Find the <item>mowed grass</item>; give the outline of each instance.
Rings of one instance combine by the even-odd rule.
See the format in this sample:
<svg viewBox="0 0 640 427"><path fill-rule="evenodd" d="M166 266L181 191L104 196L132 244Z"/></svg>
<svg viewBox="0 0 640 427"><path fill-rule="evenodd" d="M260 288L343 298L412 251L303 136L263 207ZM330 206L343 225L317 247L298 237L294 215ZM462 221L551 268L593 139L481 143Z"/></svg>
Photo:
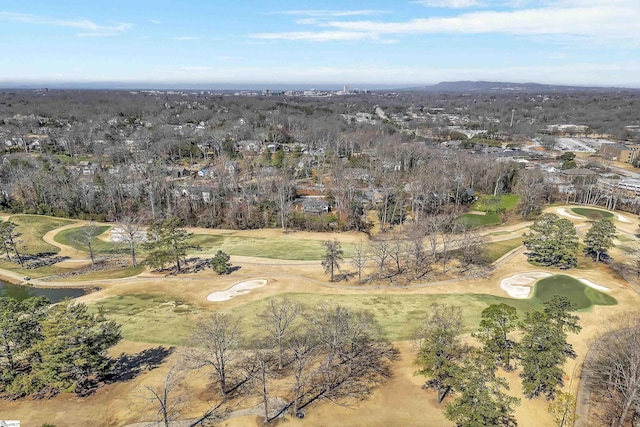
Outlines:
<svg viewBox="0 0 640 427"><path fill-rule="evenodd" d="M509 194L497 196L487 195L482 195L472 204L471 209L472 210L488 212L509 211L515 209L519 203L520 197L519 195Z"/></svg>
<svg viewBox="0 0 640 427"><path fill-rule="evenodd" d="M160 294L133 294L106 298L88 306L93 313L101 311L108 318L122 325L122 333L124 338L132 341L173 345L180 345L185 344L195 323L199 310L183 301Z"/></svg>
<svg viewBox="0 0 640 427"><path fill-rule="evenodd" d="M570 276L558 274L537 281L534 288L533 298L535 298L542 302L548 301L555 295L559 295L567 297L575 304L578 310L587 310L593 305L601 305L608 306L617 304L617 300L609 295L587 286L578 280Z"/></svg>
<svg viewBox="0 0 640 427"><path fill-rule="evenodd" d="M340 295L320 294L290 293L285 295L291 300L299 302L310 308L323 304L338 304L356 310L366 310L371 311L381 327L381 335L392 341L407 340L414 339L416 329L429 310L430 304L435 303L455 305L462 308L465 326L465 332L471 332L477 330L479 325L481 312L491 304L505 303L516 307L520 315L527 311L541 308L542 304L537 299L519 300L494 296L486 294L474 294L470 293L460 294L398 295ZM268 298L230 309L221 308L220 311L235 315L242 319L246 333L250 335L256 333L256 326L254 320L257 314L263 311L272 299L279 299L283 295L274 297Z"/></svg>
<svg viewBox="0 0 640 427"><path fill-rule="evenodd" d="M135 276L141 273L145 270L145 266L140 264L135 267L129 266L129 267L110 270L98 271L81 274L65 278L64 280L68 282L73 282L93 280L115 279L131 277Z"/></svg>
<svg viewBox="0 0 640 427"><path fill-rule="evenodd" d="M461 221L468 227L474 228L486 226L497 225L501 224L501 215L496 213L488 213L484 215L480 215L476 214L466 213L457 218Z"/></svg>
<svg viewBox="0 0 640 427"><path fill-rule="evenodd" d="M289 260L321 260L325 254L325 248L320 240L310 240L282 237L271 237L267 238L196 234L189 241L192 245L197 246L206 254L213 254L219 249L231 255L256 257ZM353 245L345 243L342 247L345 259L351 257L353 252Z"/></svg>
<svg viewBox="0 0 640 427"><path fill-rule="evenodd" d="M90 229L90 226L81 226L60 231L55 235L54 240L61 244L72 247L79 251L88 252L88 248L85 242L87 241L87 233ZM112 227L104 225L102 226L96 226L93 241L92 241L95 254L120 254L129 252L125 244L102 240L96 237L109 231Z"/></svg>
<svg viewBox="0 0 640 427"><path fill-rule="evenodd" d="M524 312L543 307L537 299L517 300L484 294L389 295L341 295L290 293L285 295L291 300L301 302L309 309L323 303L338 304L356 310L370 310L381 326L381 335L393 341L414 339L417 326L428 312L430 303L452 304L461 307L463 311L466 332L476 331L482 310L491 304L506 303L516 307L522 316ZM187 345L189 334L203 312L186 303L167 296L154 294L135 294L107 298L90 305L90 310L95 313L102 311L108 318L121 324L124 338L132 341L172 345ZM241 319L245 336L257 335L259 327L255 321L256 315L264 310L272 299L280 299L282 295L227 309L221 304L219 311L231 314Z"/></svg>
<svg viewBox="0 0 640 427"><path fill-rule="evenodd" d="M31 255L42 253L57 253L61 250L57 247L46 243L42 238L49 231L74 223L74 221L70 220L34 215L13 215L8 219L18 225L17 231L23 234L18 238L23 242L19 247L23 253ZM20 246L25 246L22 249Z"/></svg>
<svg viewBox="0 0 640 427"><path fill-rule="evenodd" d="M32 278L39 278L66 273L74 269L63 268L56 265L51 265L37 268L33 269L21 268L17 262L9 262L4 259L0 264L0 268L8 270Z"/></svg>
<svg viewBox="0 0 640 427"><path fill-rule="evenodd" d="M487 254L487 258L490 262L494 262L514 249L522 245L524 240L523 236L518 238L501 241L489 243L486 247L485 252Z"/></svg>
<svg viewBox="0 0 640 427"><path fill-rule="evenodd" d="M603 210L588 208L574 207L576 208L571 208L571 211L579 215L584 216L590 219L595 220L599 220L605 218L613 218L614 214L610 212Z"/></svg>

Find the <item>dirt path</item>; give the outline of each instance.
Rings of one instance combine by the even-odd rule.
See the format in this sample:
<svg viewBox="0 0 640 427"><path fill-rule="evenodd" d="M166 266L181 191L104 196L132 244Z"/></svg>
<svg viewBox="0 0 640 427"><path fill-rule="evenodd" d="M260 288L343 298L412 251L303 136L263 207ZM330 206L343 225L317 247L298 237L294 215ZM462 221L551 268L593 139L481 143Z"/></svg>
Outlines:
<svg viewBox="0 0 640 427"><path fill-rule="evenodd" d="M62 244L56 241L55 240L55 236L61 231L73 228L81 227L87 224L87 221L80 221L75 223L66 225L55 229L48 232L43 236L43 240L47 243L54 246L59 248L61 250L57 255L59 256L68 257L72 259L77 259L78 255L81 254L85 255L86 253L78 250L70 246ZM82 261L86 261L83 258Z"/></svg>

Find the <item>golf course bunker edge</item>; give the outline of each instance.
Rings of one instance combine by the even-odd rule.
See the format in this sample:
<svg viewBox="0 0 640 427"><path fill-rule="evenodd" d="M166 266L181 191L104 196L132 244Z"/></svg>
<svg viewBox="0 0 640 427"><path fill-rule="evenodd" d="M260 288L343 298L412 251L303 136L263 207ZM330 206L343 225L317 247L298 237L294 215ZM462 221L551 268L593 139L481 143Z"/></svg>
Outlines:
<svg viewBox="0 0 640 427"><path fill-rule="evenodd" d="M229 300L237 296L248 294L251 290L265 286L267 283L267 279L255 279L251 280L239 282L233 285L228 289L224 291L220 291L212 293L207 296L207 300L211 302L220 302Z"/></svg>

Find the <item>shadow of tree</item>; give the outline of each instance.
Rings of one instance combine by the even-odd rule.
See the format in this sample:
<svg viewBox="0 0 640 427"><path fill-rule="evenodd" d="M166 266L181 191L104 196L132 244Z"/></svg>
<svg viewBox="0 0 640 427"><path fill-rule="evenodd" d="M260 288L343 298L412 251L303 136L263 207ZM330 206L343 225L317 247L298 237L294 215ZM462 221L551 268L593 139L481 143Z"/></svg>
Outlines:
<svg viewBox="0 0 640 427"><path fill-rule="evenodd" d="M105 383L111 383L123 381L128 381L138 376L144 370L151 370L157 367L174 351L174 347L168 347L161 346L154 348L146 349L139 353L135 354L122 354L115 360L114 369L109 377L105 379Z"/></svg>
<svg viewBox="0 0 640 427"><path fill-rule="evenodd" d="M225 274L227 274L228 275L241 269L241 266L233 266L229 268Z"/></svg>

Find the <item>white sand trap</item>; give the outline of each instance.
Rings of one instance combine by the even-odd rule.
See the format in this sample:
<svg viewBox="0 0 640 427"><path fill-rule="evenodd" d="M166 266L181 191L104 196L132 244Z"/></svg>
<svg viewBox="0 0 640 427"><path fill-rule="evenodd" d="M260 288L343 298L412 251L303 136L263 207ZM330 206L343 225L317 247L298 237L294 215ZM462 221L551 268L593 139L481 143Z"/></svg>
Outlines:
<svg viewBox="0 0 640 427"><path fill-rule="evenodd" d="M572 214L568 212L566 208L557 208L557 213L563 216L574 219L585 219L585 218L581 216L577 216Z"/></svg>
<svg viewBox="0 0 640 427"><path fill-rule="evenodd" d="M551 274L543 272L529 272L518 274L502 279L500 287L509 294L510 297L518 299L527 299L531 290L531 286L518 286L521 285L531 285L537 280L551 276Z"/></svg>
<svg viewBox="0 0 640 427"><path fill-rule="evenodd" d="M580 277L579 281L584 284L599 291L603 291L607 292L611 289L597 284L587 279L581 278Z"/></svg>
<svg viewBox="0 0 640 427"><path fill-rule="evenodd" d="M217 302L226 301L237 296L246 294L251 292L251 290L265 286L267 284L267 280L263 279L256 279L254 280L246 281L237 283L230 287L228 290L217 292L212 293L207 296L207 301Z"/></svg>
<svg viewBox="0 0 640 427"><path fill-rule="evenodd" d="M617 219L622 222L628 223L632 222L630 220L623 216L619 214L616 214Z"/></svg>
<svg viewBox="0 0 640 427"><path fill-rule="evenodd" d="M129 241L129 237L122 228L118 227L113 227L110 232L110 241L118 243L127 242ZM133 239L137 242L144 242L147 240L145 231L140 230L133 233Z"/></svg>

